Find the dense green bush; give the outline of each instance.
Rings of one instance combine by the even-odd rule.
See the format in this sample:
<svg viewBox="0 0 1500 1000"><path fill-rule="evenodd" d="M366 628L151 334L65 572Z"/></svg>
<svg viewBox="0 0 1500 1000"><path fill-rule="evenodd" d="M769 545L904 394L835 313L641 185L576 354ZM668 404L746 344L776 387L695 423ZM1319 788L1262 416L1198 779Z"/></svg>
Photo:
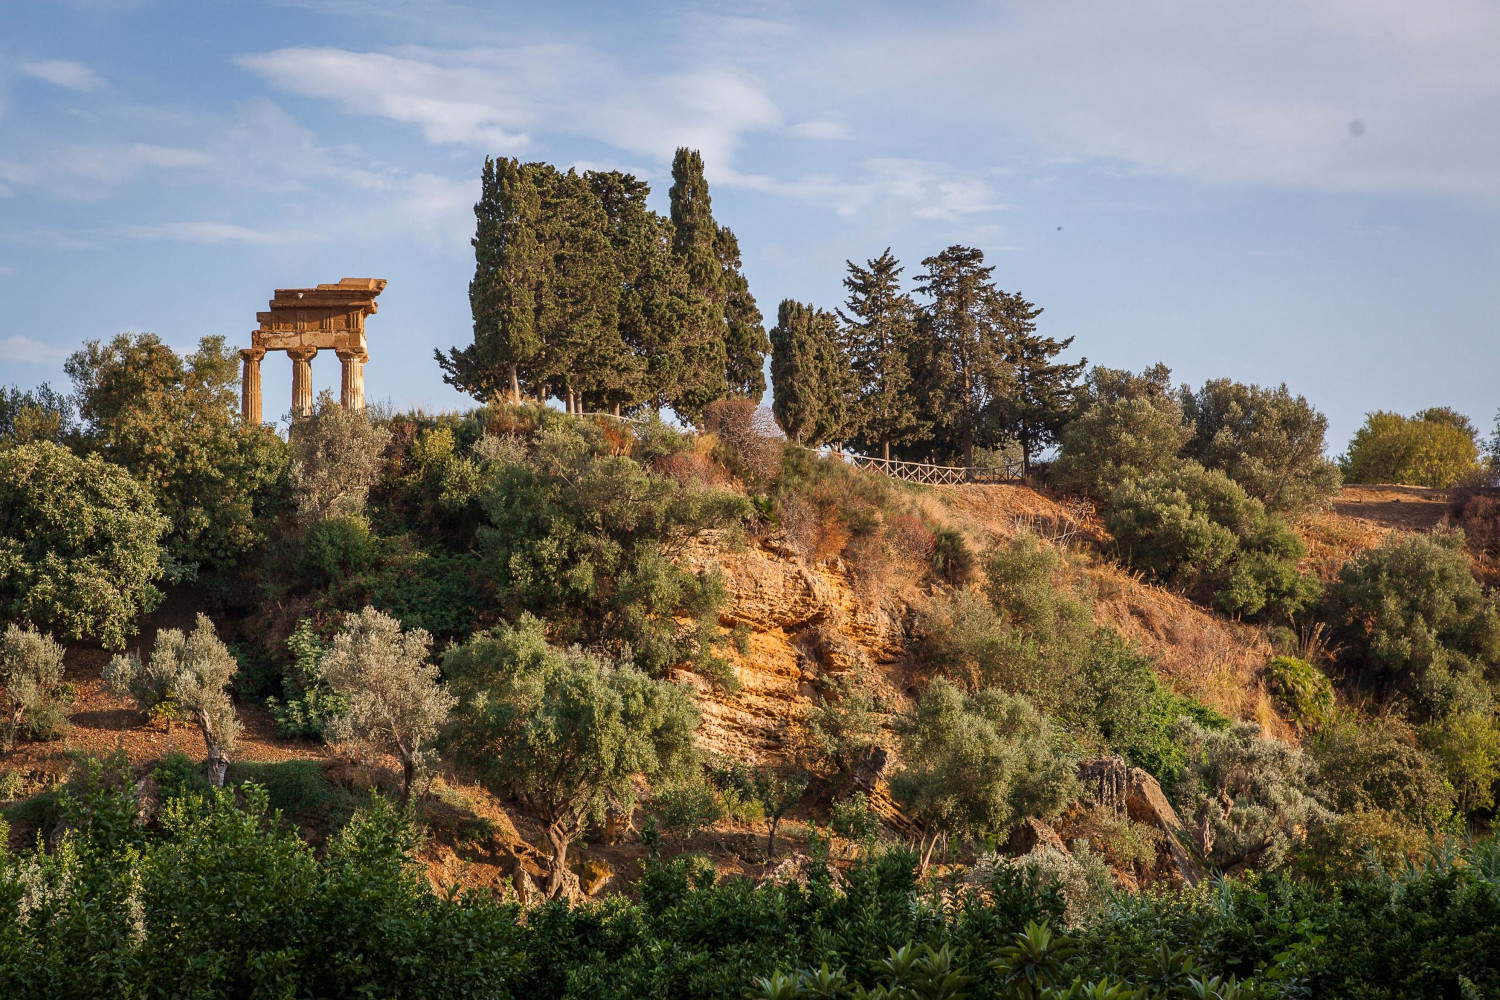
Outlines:
<svg viewBox="0 0 1500 1000"><path fill-rule="evenodd" d="M1293 656L1277 656L1268 661L1265 671L1268 688L1289 721L1305 727L1318 727L1327 720L1334 708L1334 694L1332 684L1324 673L1306 661Z"/></svg>
<svg viewBox="0 0 1500 1000"><path fill-rule="evenodd" d="M1480 472L1478 435L1467 419L1445 408L1433 408L1408 417L1385 411L1372 412L1351 441L1346 453L1340 460L1344 480L1355 483L1397 483L1442 488L1451 487Z"/></svg>
<svg viewBox="0 0 1500 1000"><path fill-rule="evenodd" d="M1275 390L1221 379L1210 380L1195 392L1185 387L1180 391L1184 414L1194 430L1183 454L1211 469L1223 471L1252 497L1264 503L1268 510L1291 513L1326 504L1341 483L1338 467L1324 456L1327 419L1300 396L1292 397L1284 384Z"/></svg>
<svg viewBox="0 0 1500 1000"><path fill-rule="evenodd" d="M722 662L713 655L723 588L717 576L683 570L673 561L687 542L706 531L736 523L749 513L745 497L679 481L625 455L612 453L601 429L582 421L561 419L546 421L527 455L491 463L482 502L488 523L478 531L487 567L496 584L503 609L512 614L527 612L546 618L562 641L597 645L617 655L629 655L641 667L657 674L685 660L728 681ZM695 623L685 630L678 620Z"/></svg>
<svg viewBox="0 0 1500 1000"><path fill-rule="evenodd" d="M1417 731L1397 716L1359 717L1347 712L1337 712L1313 734L1304 746L1317 765L1320 786L1330 806L1341 814L1385 810L1410 825L1430 831L1441 830L1451 819L1455 803L1455 791L1443 772L1442 765L1420 746Z"/></svg>
<svg viewBox="0 0 1500 1000"><path fill-rule="evenodd" d="M1171 468L1193 431L1185 421L1180 401L1171 386L1171 371L1160 363L1139 374L1099 367L1092 370L1080 399L1078 416L1061 431L1059 456L1052 469L1053 478L1062 488L1104 499L1125 479L1151 476Z"/></svg>
<svg viewBox="0 0 1500 1000"><path fill-rule="evenodd" d="M1027 816L1051 818L1076 796L1078 785L1071 760L1054 745L1054 735L1046 718L1023 697L989 689L969 695L939 677L923 693L912 717L904 722L900 771L891 778L891 792L924 830L923 866L940 839L1001 836Z"/></svg>
<svg viewBox="0 0 1500 1000"><path fill-rule="evenodd" d="M1342 649L1341 663L1356 680L1379 695L1404 695L1412 700L1419 722L1458 711L1490 709L1493 699L1490 679L1500 667L1500 611L1474 578L1464 551L1461 534L1391 536L1380 546L1362 553L1343 567L1329 591L1324 616L1330 623L1333 639Z"/></svg>
<svg viewBox="0 0 1500 1000"><path fill-rule="evenodd" d="M267 524L286 502L287 447L269 427L243 425L238 414L239 358L221 337L203 337L192 354L180 355L153 334L122 334L107 342L90 341L65 362L84 423L83 445L125 468L149 490L169 525L165 538L167 577L173 582L192 579L201 571L219 575L237 564L264 539Z"/></svg>
<svg viewBox="0 0 1500 1000"><path fill-rule="evenodd" d="M137 619L158 605L161 595L154 585L163 574L160 540L168 527L149 491L122 469L97 457L79 458L56 444L43 441L0 449L0 619L29 623L66 639L98 641L107 648L120 648L137 629Z"/></svg>
<svg viewBox="0 0 1500 1000"><path fill-rule="evenodd" d="M347 699L332 690L322 676L320 664L329 646L317 636L310 619L302 619L285 643L292 659L281 676L282 698L268 697L266 703L280 734L286 737L304 737L322 740L329 738L331 725L348 711Z"/></svg>
<svg viewBox="0 0 1500 1000"><path fill-rule="evenodd" d="M1223 610L1238 615L1288 618L1310 606L1320 591L1315 579L1298 571L1297 564L1306 552L1304 544L1285 524L1224 474L1187 460L1156 476L1126 481L1112 493L1106 523L1127 562L1161 582L1213 597Z"/></svg>
<svg viewBox="0 0 1500 1000"><path fill-rule="evenodd" d="M610 806L622 807L633 802L637 779L671 781L693 771L698 760L694 740L699 714L684 688L576 648L562 649L548 644L540 621L525 615L516 626L496 628L446 652L442 671L461 698L449 738L452 749L498 795L518 798L544 823L553 863L547 891L555 896L564 890L568 848L593 821L601 821Z"/></svg>
<svg viewBox="0 0 1500 1000"><path fill-rule="evenodd" d="M841 996L846 987L799 993L822 982L915 988L935 969L975 1000L1049 996L1321 998L1325 1000L1386 1000L1492 994L1500 988L1500 848L1493 840L1391 872L1360 870L1327 885L1276 875L1226 879L1170 891L1114 893L1066 934L1031 925L1062 926L1065 902L1057 884L1035 866L993 865L979 878L929 891L917 882L915 858L903 851L877 853L838 872L814 861L801 878L763 884L717 876L700 859L648 865L635 902L620 897L582 905L546 904L525 914L487 893L433 893L413 859L414 830L380 799L360 809L317 852L269 810L268 792L251 784L205 796L181 762L156 768L165 805L151 829L138 826L123 754L112 764L82 770L66 795L69 836L55 848L15 855L0 842L0 995L17 998L314 996L336 998L393 996L551 1000L714 1000L742 996ZM275 765L260 770L288 806L320 794L313 770L273 776ZM1145 993L1066 992L1073 982L1128 982ZM769 995L759 980L785 985Z"/></svg>

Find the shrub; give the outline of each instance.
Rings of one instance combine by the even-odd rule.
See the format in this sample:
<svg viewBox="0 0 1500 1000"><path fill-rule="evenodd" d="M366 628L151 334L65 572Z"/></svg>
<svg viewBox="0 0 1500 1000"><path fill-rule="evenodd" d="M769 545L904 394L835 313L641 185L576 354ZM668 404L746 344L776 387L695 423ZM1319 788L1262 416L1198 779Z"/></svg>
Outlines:
<svg viewBox="0 0 1500 1000"><path fill-rule="evenodd" d="M402 546L403 550L388 558L384 565L360 579L369 604L399 620L408 627L425 629L438 641L457 640L475 631L477 617L494 604L482 556L474 553L450 553Z"/></svg>
<svg viewBox="0 0 1500 1000"><path fill-rule="evenodd" d="M1333 711L1334 695L1332 685L1327 676L1311 664L1294 656L1276 656L1268 662L1265 672L1269 691L1290 720L1303 727L1316 727L1322 725Z"/></svg>
<svg viewBox="0 0 1500 1000"><path fill-rule="evenodd" d="M1442 719L1430 722L1422 729L1423 742L1446 769L1449 780L1456 791L1459 811L1464 815L1492 811L1495 805L1497 784L1500 780L1500 725L1493 711L1468 709L1450 713Z"/></svg>
<svg viewBox="0 0 1500 1000"><path fill-rule="evenodd" d="M1114 886L1114 879L1104 858L1090 849L1087 841L1076 841L1069 852L1065 853L1053 847L1045 847L1014 859L1005 859L989 856L980 860L976 874L977 880L986 881L992 877L985 869L1004 866L1028 874L1038 883L1053 885L1064 901L1063 924L1072 927L1080 925L1103 908L1109 900Z"/></svg>
<svg viewBox="0 0 1500 1000"><path fill-rule="evenodd" d="M63 648L47 634L11 625L0 636L0 700L0 733L8 746L18 739L45 740L61 737L66 720L67 698L64 691Z"/></svg>
<svg viewBox="0 0 1500 1000"><path fill-rule="evenodd" d="M181 356L153 334L122 334L107 342L90 341L65 362L85 425L85 446L128 470L151 494L169 526L163 542L168 578L174 582L192 580L200 569L223 571L234 565L263 540L266 517L283 501L288 449L269 427L243 425L237 412L240 359L221 337L202 337L195 352Z"/></svg>
<svg viewBox="0 0 1500 1000"><path fill-rule="evenodd" d="M1488 707L1491 697L1485 677L1500 668L1500 612L1474 578L1462 548L1462 537L1455 534L1392 536L1378 547L1362 553L1340 570L1338 580L1331 586L1323 617L1332 624L1331 635L1343 647L1342 664L1355 678L1381 694L1401 693L1413 698L1419 718L1429 718L1464 709Z"/></svg>
<svg viewBox="0 0 1500 1000"><path fill-rule="evenodd" d="M68 640L95 639L107 648L120 648L136 630L136 619L158 605L162 595L153 585L163 574L160 540L169 524L158 512L150 493L124 470L97 457L79 458L49 441L0 448L0 616L13 621L24 621Z"/></svg>
<svg viewBox="0 0 1500 1000"><path fill-rule="evenodd" d="M759 494L767 492L781 472L784 443L771 412L747 397L729 397L709 404L704 410L700 423L701 430L714 435L718 443L714 455L728 471L740 479L748 493Z"/></svg>
<svg viewBox="0 0 1500 1000"><path fill-rule="evenodd" d="M358 517L364 514L367 498L379 475L382 452L390 438L389 430L375 424L365 410L345 409L325 390L319 394L312 415L296 420L290 435L291 461L291 479L299 524L309 527L319 521L337 517Z"/></svg>
<svg viewBox="0 0 1500 1000"><path fill-rule="evenodd" d="M315 587L325 587L367 570L378 558L378 545L365 518L353 516L336 516L317 522L310 526L301 543L302 560L305 574Z"/></svg>
<svg viewBox="0 0 1500 1000"><path fill-rule="evenodd" d="M1159 363L1138 375L1097 366L1089 375L1079 406L1079 415L1063 429L1060 438L1060 456L1051 470L1055 481L1065 489L1104 499L1125 479L1148 477L1169 470L1193 432L1184 419L1182 407L1170 384L1171 371Z"/></svg>
<svg viewBox="0 0 1500 1000"><path fill-rule="evenodd" d="M1466 418L1441 409L1424 411L1408 418L1395 413L1380 411L1369 414L1365 424L1357 431L1340 463L1345 481L1357 483L1399 483L1441 488L1451 487L1476 474L1480 470L1477 434Z"/></svg>
<svg viewBox="0 0 1500 1000"><path fill-rule="evenodd" d="M830 827L835 834L847 840L866 847L873 846L881 830L880 818L871 807L868 795L862 791L858 791L835 803L830 810Z"/></svg>
<svg viewBox="0 0 1500 1000"><path fill-rule="evenodd" d="M196 723L207 749L207 769L212 785L221 786L241 729L227 690L238 664L218 637L208 616L199 613L194 630L186 634L176 629L160 629L151 656L144 664L136 653L114 657L102 672L106 684L115 692L132 696L141 710L148 713L163 707L184 713Z"/></svg>
<svg viewBox="0 0 1500 1000"><path fill-rule="evenodd" d="M14 386L0 386L0 443L24 444L36 441L48 441L63 445L76 434L74 399L43 384L32 390L23 390Z"/></svg>
<svg viewBox="0 0 1500 1000"><path fill-rule="evenodd" d="M699 717L685 689L575 648L562 650L548 644L540 621L525 615L516 626L492 629L446 652L443 671L462 696L451 732L452 745L495 794L518 797L544 824L553 860L548 892L555 896L564 891L568 847L611 805L633 801L635 779L671 781L697 766L694 735Z"/></svg>
<svg viewBox="0 0 1500 1000"><path fill-rule="evenodd" d="M723 817L723 809L713 790L701 780L690 779L665 786L652 796L650 812L662 831L671 836L685 840L697 835Z"/></svg>
<svg viewBox="0 0 1500 1000"><path fill-rule="evenodd" d="M1302 752L1278 740L1263 738L1257 725L1243 722L1223 731L1206 730L1187 719L1179 721L1178 739L1187 747L1186 766L1178 782L1175 800L1185 813L1185 824L1196 839L1197 852L1210 864L1224 873L1247 867L1273 868L1282 864L1310 830L1334 817L1315 792L1313 762Z"/></svg>
<svg viewBox="0 0 1500 1000"><path fill-rule="evenodd" d="M1324 457L1327 419L1300 396L1292 397L1285 385L1272 389L1219 379L1206 382L1196 393L1184 387L1181 396L1184 414L1194 431L1184 450L1185 456L1223 472L1271 511L1291 513L1325 505L1341 483L1337 466Z"/></svg>
<svg viewBox="0 0 1500 1000"><path fill-rule="evenodd" d="M359 613L345 616L343 627L321 659L318 670L330 689L346 701L348 709L330 719L329 734L336 740L351 740L361 757L371 762L386 754L395 755L402 767L401 802L407 804L415 782L427 774L434 756L433 745L456 700L440 684L437 666L426 662L432 639L423 629L403 631L400 622L368 606Z"/></svg>
<svg viewBox="0 0 1500 1000"><path fill-rule="evenodd" d="M989 689L968 696L940 677L923 693L913 716L903 725L902 768L891 780L891 792L925 831L922 863L925 867L939 838L1001 836L1024 817L1054 815L1075 796L1078 786L1070 761L1054 749L1049 722L1025 698Z"/></svg>
<svg viewBox="0 0 1500 1000"><path fill-rule="evenodd" d="M1435 832L1443 828L1452 817L1456 795L1439 762L1419 745L1416 732L1402 719L1388 715L1365 719L1347 712L1335 712L1323 726L1314 732L1304 747L1316 763L1320 788L1329 805L1339 813L1386 811L1407 825Z"/></svg>
<svg viewBox="0 0 1500 1000"><path fill-rule="evenodd" d="M1306 608L1318 597L1317 581L1296 569L1306 547L1292 531L1223 473L1203 468L1195 462L1182 462L1164 474L1124 483L1113 493L1106 523L1128 562L1163 583L1216 595L1218 604L1233 614L1291 617Z"/></svg>
<svg viewBox="0 0 1500 1000"><path fill-rule="evenodd" d="M830 696L819 696L803 717L798 732L797 754L803 766L828 776L840 785L852 775L860 762L880 743L881 733L878 717L879 702L866 686L842 675L836 675Z"/></svg>
<svg viewBox="0 0 1500 1000"><path fill-rule="evenodd" d="M527 460L492 464L483 503L489 524L479 530L480 543L505 611L547 616L562 640L599 646L614 655L631 655L639 666L657 674L686 661L728 683L733 678L712 649L718 636L718 610L725 596L717 575L684 571L673 560L689 541L704 532L734 524L749 512L743 496L685 486L625 456L605 453L598 429L577 420L544 427Z"/></svg>
<svg viewBox="0 0 1500 1000"><path fill-rule="evenodd" d="M971 578L975 567L975 558L963 534L955 529L940 528L932 533L930 561L934 574L942 581L952 586L962 586Z"/></svg>
<svg viewBox="0 0 1500 1000"><path fill-rule="evenodd" d="M309 619L302 619L287 640L287 647L292 656L292 662L282 677L283 700L268 696L266 703L280 735L287 737L305 737L321 740L330 738L334 721L348 714L349 706L346 698L332 690L322 675L321 662L328 648L317 636Z"/></svg>

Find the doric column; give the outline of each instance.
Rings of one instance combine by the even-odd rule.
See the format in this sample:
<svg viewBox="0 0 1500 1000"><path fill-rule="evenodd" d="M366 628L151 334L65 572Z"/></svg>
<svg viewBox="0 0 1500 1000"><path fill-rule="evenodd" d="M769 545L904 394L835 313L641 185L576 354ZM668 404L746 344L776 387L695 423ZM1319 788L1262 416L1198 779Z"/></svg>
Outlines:
<svg viewBox="0 0 1500 1000"><path fill-rule="evenodd" d="M242 422L248 426L260 425L262 418L261 362L266 352L263 348L250 348L239 351L243 359L242 376Z"/></svg>
<svg viewBox="0 0 1500 1000"><path fill-rule="evenodd" d="M310 416L313 411L313 403L311 361L317 355L317 349L308 347L289 348L287 352L293 363L291 411L294 418Z"/></svg>
<svg viewBox="0 0 1500 1000"><path fill-rule="evenodd" d="M341 390L341 405L347 409L359 410L365 408L363 367L368 359L368 354L362 351L338 349L336 353L342 365Z"/></svg>

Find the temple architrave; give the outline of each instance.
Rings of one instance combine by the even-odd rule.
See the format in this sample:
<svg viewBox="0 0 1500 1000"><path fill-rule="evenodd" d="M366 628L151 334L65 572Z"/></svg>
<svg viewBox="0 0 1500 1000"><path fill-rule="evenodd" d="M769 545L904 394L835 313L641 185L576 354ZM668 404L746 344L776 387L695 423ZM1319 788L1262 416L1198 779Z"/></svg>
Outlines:
<svg viewBox="0 0 1500 1000"><path fill-rule="evenodd" d="M358 410L364 408L364 365L368 359L364 319L379 310L375 300L387 285L387 279L363 278L343 278L336 284L321 284L313 288L275 290L267 311L256 313L260 328L252 333L252 347L240 351L243 360L242 383L242 420L248 424L260 424L262 418L261 363L267 351L285 350L292 361L292 413L295 418L311 415L313 404L311 362L319 350L334 350L342 365L341 405Z"/></svg>

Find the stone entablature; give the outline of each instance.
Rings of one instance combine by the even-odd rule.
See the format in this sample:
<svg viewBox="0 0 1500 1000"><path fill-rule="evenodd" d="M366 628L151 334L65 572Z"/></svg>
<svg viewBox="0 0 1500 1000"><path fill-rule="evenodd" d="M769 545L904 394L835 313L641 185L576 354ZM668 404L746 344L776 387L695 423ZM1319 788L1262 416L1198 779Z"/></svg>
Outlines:
<svg viewBox="0 0 1500 1000"><path fill-rule="evenodd" d="M252 347L241 351L243 362L242 385L242 419L247 423L261 423L261 363L267 351L285 350L293 362L292 411L294 417L310 415L313 405L311 362L319 350L334 350L342 364L341 402L346 408L364 408L363 367L368 360L364 323L366 317L378 311L376 300L387 284L386 279L364 278L342 278L337 284L322 284L312 288L275 290L267 311L256 313L260 328L252 333Z"/></svg>

